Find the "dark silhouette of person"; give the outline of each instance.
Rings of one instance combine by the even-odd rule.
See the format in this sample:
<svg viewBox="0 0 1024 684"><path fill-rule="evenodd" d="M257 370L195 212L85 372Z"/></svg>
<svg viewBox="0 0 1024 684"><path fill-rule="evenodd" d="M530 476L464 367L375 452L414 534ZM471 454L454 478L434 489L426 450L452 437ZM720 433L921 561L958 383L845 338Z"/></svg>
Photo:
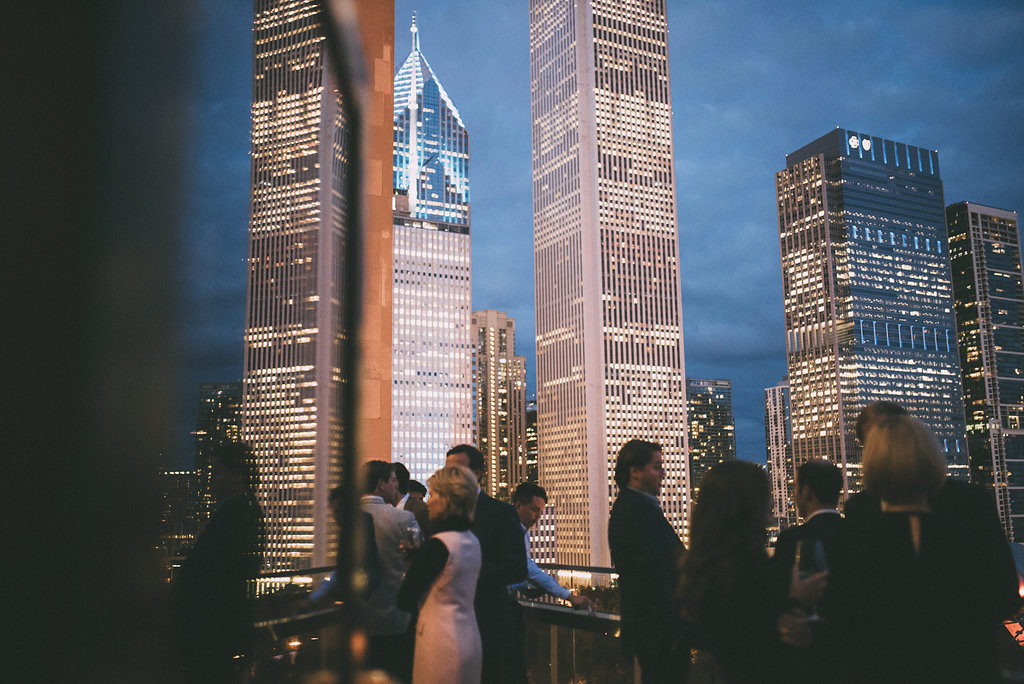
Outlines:
<svg viewBox="0 0 1024 684"><path fill-rule="evenodd" d="M1016 579L991 563L985 549L990 539L966 517L935 505L936 496L947 485L946 460L933 433L918 420L904 413L877 420L866 434L862 470L866 490L881 501L880 512L849 521L836 535L826 594L831 610L835 639L847 656L839 665L837 681L916 682L994 682L999 680L996 644L1008 606L1019 602Z"/></svg>
<svg viewBox="0 0 1024 684"><path fill-rule="evenodd" d="M1018 575L1010 547L1004 534L992 491L979 485L947 477L937 491L928 495L928 505L933 512L954 518L962 522L979 541L980 560L1002 587L1018 583ZM868 404L859 415L856 425L856 436L861 445L866 445L868 437L875 426L891 417L910 415L903 407L893 402L880 401ZM866 489L850 496L843 507L847 521L862 523L882 514L881 497ZM1003 612L1008 620L1021 608L1021 598L1016 591L1005 595Z"/></svg>
<svg viewBox="0 0 1024 684"><path fill-rule="evenodd" d="M481 567L477 585L474 606L481 639L483 656L481 681L490 684L504 684L512 678L510 666L514 646L512 635L514 616L508 586L525 580L527 576L527 559L520 522L512 505L494 499L481 490L478 495L472 529L481 547ZM446 465L459 465L469 468L481 484L486 474L484 455L473 446L464 444L453 447L446 453Z"/></svg>
<svg viewBox="0 0 1024 684"><path fill-rule="evenodd" d="M827 569L831 559L834 538L845 522L837 508L843 485L842 473L836 465L823 459L809 459L798 468L794 490L794 499L798 511L804 522L783 531L778 538L771 564L778 592L784 597L788 594L799 544L801 560L820 552L821 558L816 560L824 565L809 566L802 561L800 571L815 571ZM790 649L791 663L790 681L816 682L828 668L828 661L833 655L826 650L829 607L825 602L813 607L821 620L808 624L813 636L813 643Z"/></svg>
<svg viewBox="0 0 1024 684"><path fill-rule="evenodd" d="M252 490L256 482L252 449L242 443L225 443L215 448L211 460L212 471L211 486L217 507L180 569L172 593L172 618L183 676L186 682L210 683L236 681L239 669L251 654L254 636L252 602L254 598L255 578L259 572L264 540L263 515Z"/></svg>
<svg viewBox="0 0 1024 684"><path fill-rule="evenodd" d="M827 573L818 573L802 578L792 573L788 592L781 592L775 586L766 547L767 537L765 527L771 508L770 483L765 469L757 464L740 460L729 460L716 465L704 476L693 511L689 549L682 562L679 590L683 612L695 625L703 646L712 656L716 672L715 680L735 684L790 681L787 673L790 660L783 645L806 644L809 639L806 614L790 614L791 601L801 605L817 605Z"/></svg>
<svg viewBox="0 0 1024 684"><path fill-rule="evenodd" d="M621 598L621 645L625 656L631 660L635 656L640 668L643 683L686 682L689 670L689 648L684 639L684 624L681 619L675 590L678 579L678 565L686 549L661 509L658 497L664 475L661 445L632 439L618 451L615 468L615 480L620 490L611 511L608 527L608 539L612 560L618 573Z"/></svg>

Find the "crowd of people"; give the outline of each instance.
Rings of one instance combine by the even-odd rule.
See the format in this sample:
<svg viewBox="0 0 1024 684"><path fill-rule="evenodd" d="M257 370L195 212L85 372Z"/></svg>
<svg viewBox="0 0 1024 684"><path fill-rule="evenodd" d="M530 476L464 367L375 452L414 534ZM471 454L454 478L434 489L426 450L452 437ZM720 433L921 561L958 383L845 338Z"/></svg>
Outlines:
<svg viewBox="0 0 1024 684"><path fill-rule="evenodd" d="M944 456L929 428L895 404L881 402L867 406L857 423L863 490L840 505L846 483L840 469L825 460L809 459L797 470L792 497L803 523L782 531L771 555L766 536L773 506L765 468L745 461L725 461L703 477L692 512L688 550L666 518L658 500L665 471L661 447L656 443L633 439L618 451L613 474L618 490L608 521L608 542L621 596L621 643L625 657L638 664L643 682L864 682L998 682L997 642L1002 623L1021 608L1017 573L991 498L983 488L947 478ZM525 618L516 597L549 594L576 609L593 609L590 600L563 587L530 558L530 532L547 504L546 490L532 482L518 485L511 504L491 498L482 488L487 469L482 452L468 444L449 450L445 464L422 486L402 464L373 460L362 465L360 511L364 540L358 554L366 647L364 667L386 671L399 683L526 683ZM222 503L178 577L174 615L183 653L193 653L194 681L231 681L226 655L239 649L225 634L243 635L250 620L242 583L224 592L225 578L255 575L253 549L263 534L258 508L247 483L246 448L238 446L216 455L213 478ZM325 603L333 597L333 576L310 595L310 603ZM341 516L340 488L331 492L332 509ZM244 531L243 539L228 539L228 528ZM212 553L219 545L231 547L233 554Z"/></svg>

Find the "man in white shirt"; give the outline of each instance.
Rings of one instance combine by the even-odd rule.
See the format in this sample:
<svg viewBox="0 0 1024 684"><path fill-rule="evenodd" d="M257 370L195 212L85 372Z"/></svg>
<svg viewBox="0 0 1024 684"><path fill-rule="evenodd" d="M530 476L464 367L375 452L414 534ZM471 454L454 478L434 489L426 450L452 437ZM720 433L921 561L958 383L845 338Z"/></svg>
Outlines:
<svg viewBox="0 0 1024 684"><path fill-rule="evenodd" d="M382 669L404 681L411 680L412 648L411 634L407 629L410 616L397 607L397 592L402 582L407 565L404 550L405 542L414 536L419 537L419 527L412 513L395 507L399 499L398 483L392 463L376 460L365 463L362 471L364 486L359 507L373 518L374 533L380 564L380 579L378 585L367 597L365 626L369 641L367 664L374 669Z"/></svg>
<svg viewBox="0 0 1024 684"><path fill-rule="evenodd" d="M546 491L537 484L530 482L523 482L515 489L514 504L522 530L527 559L527 577L525 581L508 587L512 592L528 590L532 587L566 601L576 610L593 610L593 604L589 598L575 594L561 585L551 576L540 569L530 554L530 544L529 529L535 525L541 516L547 501ZM516 614L513 656L513 682L520 684L527 681L525 659L525 617L517 603L513 602Z"/></svg>

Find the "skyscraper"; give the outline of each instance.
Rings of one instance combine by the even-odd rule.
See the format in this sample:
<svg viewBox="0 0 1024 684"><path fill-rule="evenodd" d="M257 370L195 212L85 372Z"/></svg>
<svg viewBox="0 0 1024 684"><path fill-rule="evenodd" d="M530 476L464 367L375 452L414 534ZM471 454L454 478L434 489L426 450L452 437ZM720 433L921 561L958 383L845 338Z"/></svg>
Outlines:
<svg viewBox="0 0 1024 684"><path fill-rule="evenodd" d="M526 478L525 401L525 357L515 355L515 321L502 312L494 310L473 311L471 322L472 337L475 341L474 364L476 445L483 453L487 461L488 471L485 488L492 497L511 502L515 487Z"/></svg>
<svg viewBox="0 0 1024 684"><path fill-rule="evenodd" d="M208 521L216 504L212 490L212 453L217 446L224 443L240 441L242 433L242 390L240 381L229 383L202 383L199 388L199 402L195 435L195 477L197 477L198 495L197 519L202 524Z"/></svg>
<svg viewBox="0 0 1024 684"><path fill-rule="evenodd" d="M660 499L668 520L685 537L688 488L686 453L686 414L667 26L664 0L642 3L613 0L530 0L530 30L532 142L537 345L538 419L540 480L557 512L560 563L608 566L607 520L615 489L613 475L616 452L628 440L640 437L663 445L666 474Z"/></svg>
<svg viewBox="0 0 1024 684"><path fill-rule="evenodd" d="M691 495L697 497L702 478L710 468L719 463L736 458L735 426L732 399L731 380L687 378L687 410L689 422L689 470Z"/></svg>
<svg viewBox="0 0 1024 684"><path fill-rule="evenodd" d="M946 208L958 340L963 377L971 476L972 481L993 489L1001 521L1009 540L1024 539L1024 297L1017 213L961 201Z"/></svg>
<svg viewBox="0 0 1024 684"><path fill-rule="evenodd" d="M373 276L380 267L375 249L381 233L388 233L386 164L391 155L388 137L380 138L379 100L390 101L391 81L378 79L366 87L358 138L351 115L356 103L353 93L364 85L347 78L340 84L328 55L322 3L311 0L256 0L254 8L254 55L248 280L243 389L243 438L254 448L259 479L257 495L264 512L267 538L265 563L272 570L303 569L332 562L337 542L329 516L328 492L339 480L344 433L342 419L348 379L343 371L357 335L371 340L379 332L380 302L390 300ZM371 65L392 70L393 8L386 2L360 2L359 25L364 53ZM373 443L374 407L387 403L367 399L380 383L363 382L359 438ZM371 381L379 366L374 345L364 342L360 374ZM362 300L343 290L345 283L367 273ZM360 305L360 329L346 329L344 323ZM359 190L363 188L358 218L350 210ZM358 157L352 153L357 140L362 141ZM353 257L352 244L361 248L361 255ZM350 267L361 263L361 272Z"/></svg>
<svg viewBox="0 0 1024 684"><path fill-rule="evenodd" d="M405 463L413 478L423 482L442 465L448 447L472 440L472 341L470 337L471 290L469 181L469 137L457 109L420 50L419 32L413 17L412 50L394 78L393 123L393 220L392 423L391 452L393 460Z"/></svg>
<svg viewBox="0 0 1024 684"><path fill-rule="evenodd" d="M951 476L968 476L963 402L956 342L942 186L937 152L853 131L837 128L786 157L787 167L776 175L794 466L812 457L827 458L843 468L849 490L859 490L861 449L853 434L856 417L865 404L882 399L899 403L933 430L945 449Z"/></svg>
<svg viewBox="0 0 1024 684"><path fill-rule="evenodd" d="M765 418L766 463L772 489L774 526L776 533L797 522L797 515L793 498L793 487L795 479L792 456L791 439L789 388L788 379L783 379L776 386L764 389Z"/></svg>
<svg viewBox="0 0 1024 684"><path fill-rule="evenodd" d="M535 397L531 397L526 400L525 427L525 470L524 479L537 484L539 475L538 454L537 419L537 409Z"/></svg>

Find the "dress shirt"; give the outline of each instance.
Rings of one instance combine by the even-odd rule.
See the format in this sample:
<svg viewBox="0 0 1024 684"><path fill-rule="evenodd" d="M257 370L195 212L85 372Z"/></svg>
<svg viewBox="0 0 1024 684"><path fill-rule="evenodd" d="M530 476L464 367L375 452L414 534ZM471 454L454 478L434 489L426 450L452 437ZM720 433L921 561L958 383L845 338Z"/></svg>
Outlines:
<svg viewBox="0 0 1024 684"><path fill-rule="evenodd" d="M527 559L527 577L525 581L509 586L510 593L527 588L532 585L559 599L565 599L572 594L569 590L561 586L553 577L541 570L531 556L529 530L519 522L523 532L524 543Z"/></svg>

